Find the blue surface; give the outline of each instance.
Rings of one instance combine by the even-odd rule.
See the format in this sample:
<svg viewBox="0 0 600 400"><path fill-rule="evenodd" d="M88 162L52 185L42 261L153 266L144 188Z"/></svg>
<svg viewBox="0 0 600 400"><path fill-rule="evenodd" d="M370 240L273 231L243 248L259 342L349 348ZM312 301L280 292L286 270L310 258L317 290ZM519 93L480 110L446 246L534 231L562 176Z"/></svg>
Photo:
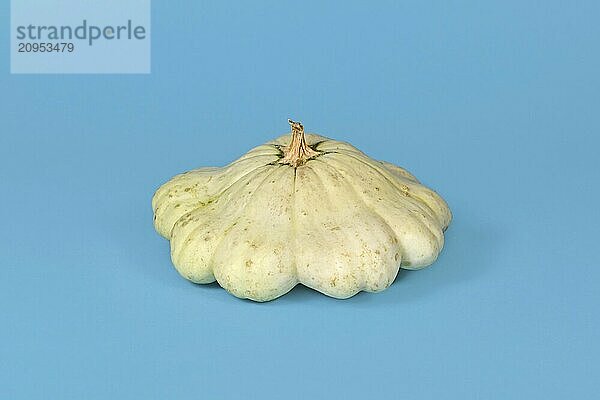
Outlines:
<svg viewBox="0 0 600 400"><path fill-rule="evenodd" d="M593 398L599 393L599 305L598 227L600 102L598 1L558 2L505 1L485 2L327 2L199 2L153 2L151 75L9 75L7 1L0 6L3 27L0 31L0 194L0 399L208 399L407 398L422 399ZM338 301L300 287L278 300L264 304L238 300L215 285L197 286L182 279L171 266L167 242L153 231L150 199L155 189L174 174L203 165L224 165L255 145L287 131L287 117L300 119L309 130L350 142L373 157L401 164L445 197L455 212L443 253L435 265L422 271L401 273L389 290Z"/></svg>

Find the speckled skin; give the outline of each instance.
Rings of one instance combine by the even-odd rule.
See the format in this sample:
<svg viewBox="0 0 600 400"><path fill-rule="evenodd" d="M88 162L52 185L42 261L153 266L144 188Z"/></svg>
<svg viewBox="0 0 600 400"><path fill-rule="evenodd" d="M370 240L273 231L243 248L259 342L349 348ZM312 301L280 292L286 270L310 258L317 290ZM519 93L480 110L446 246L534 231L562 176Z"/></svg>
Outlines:
<svg viewBox="0 0 600 400"><path fill-rule="evenodd" d="M224 168L201 168L176 176L158 189L152 200L155 229L171 242L171 258L178 272L184 277L196 283L217 282L236 297L260 301L272 300L286 293L299 283L336 298L348 298L360 291L378 292L387 288L394 280L400 267L407 269L419 269L434 262L443 246L445 230L451 219L451 213L445 201L433 191L423 186L407 171L390 163L373 160L349 144L313 134L306 134L306 143L321 154L297 167L280 163L283 148L291 141L289 134L257 147Z"/></svg>

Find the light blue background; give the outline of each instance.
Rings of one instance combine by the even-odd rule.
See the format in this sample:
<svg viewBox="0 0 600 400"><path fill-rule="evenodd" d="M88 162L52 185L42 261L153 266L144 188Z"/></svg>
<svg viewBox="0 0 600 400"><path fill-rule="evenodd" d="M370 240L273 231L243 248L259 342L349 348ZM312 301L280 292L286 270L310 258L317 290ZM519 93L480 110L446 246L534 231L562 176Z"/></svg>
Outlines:
<svg viewBox="0 0 600 400"><path fill-rule="evenodd" d="M599 2L518 1L358 2L281 1L172 3L153 1L152 75L9 75L8 2L1 5L0 111L0 399L215 399L400 398L423 399L586 399L597 397L600 349L598 233L600 101ZM338 301L301 287L273 302L261 304L238 300L216 286L196 286L180 278L170 264L168 243L153 231L150 199L155 189L174 174L200 166L223 165L258 144L287 131L287 117L302 119L307 129L351 142L373 157L401 164L445 197L455 213L443 253L435 265L422 271L402 273L387 291Z"/></svg>

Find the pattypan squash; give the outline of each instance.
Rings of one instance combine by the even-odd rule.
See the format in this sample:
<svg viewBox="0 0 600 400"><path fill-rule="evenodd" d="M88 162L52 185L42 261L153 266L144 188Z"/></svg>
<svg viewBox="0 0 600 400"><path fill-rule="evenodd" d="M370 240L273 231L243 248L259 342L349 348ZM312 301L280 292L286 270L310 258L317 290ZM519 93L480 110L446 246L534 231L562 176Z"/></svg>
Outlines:
<svg viewBox="0 0 600 400"><path fill-rule="evenodd" d="M254 148L232 163L222 168L201 168L177 175L159 188L152 199L155 229L170 241L171 259L178 272L192 282L204 284L216 281L232 295L257 301L272 300L286 293L299 283L335 298L349 298L360 291L377 292L388 288L400 269L419 269L435 261L443 246L445 230L451 219L451 213L445 201L404 169L390 163L372 159L350 144L314 134L305 134L302 124L289 120L291 133Z"/></svg>

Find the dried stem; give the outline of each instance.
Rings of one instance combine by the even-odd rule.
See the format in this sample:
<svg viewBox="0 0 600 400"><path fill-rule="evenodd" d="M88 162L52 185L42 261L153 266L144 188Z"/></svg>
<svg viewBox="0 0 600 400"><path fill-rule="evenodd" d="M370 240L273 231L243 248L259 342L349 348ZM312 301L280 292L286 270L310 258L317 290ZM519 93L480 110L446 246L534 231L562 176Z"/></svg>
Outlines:
<svg viewBox="0 0 600 400"><path fill-rule="evenodd" d="M307 145L305 139L305 135L303 125L299 122L295 122L288 118L288 123L290 124L292 137L289 145L283 149L284 156L279 162L283 164L289 164L296 167L302 164L311 158L315 157L320 154L319 152L314 150Z"/></svg>

